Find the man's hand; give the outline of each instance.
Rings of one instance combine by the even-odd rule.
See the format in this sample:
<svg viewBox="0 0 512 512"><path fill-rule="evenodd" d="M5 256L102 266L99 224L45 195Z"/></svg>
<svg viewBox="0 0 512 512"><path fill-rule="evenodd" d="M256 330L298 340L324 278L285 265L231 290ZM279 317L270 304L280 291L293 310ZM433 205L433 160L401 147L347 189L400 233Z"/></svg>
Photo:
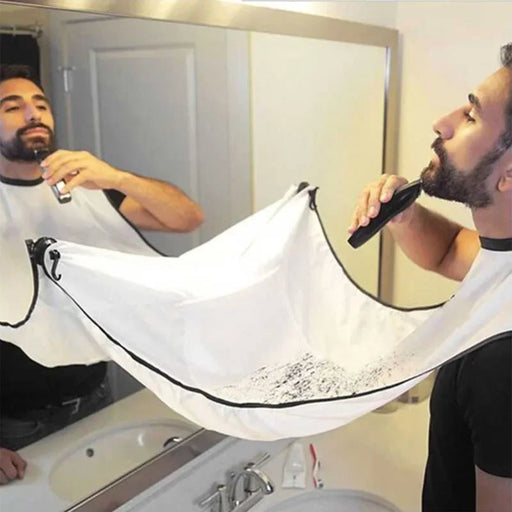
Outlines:
<svg viewBox="0 0 512 512"><path fill-rule="evenodd" d="M50 186L64 179L66 185L62 188L61 193L66 193L79 186L91 189L116 189L126 196L120 207L120 212L131 222L139 228L172 232L189 232L199 227L203 220L203 214L200 206L192 200L178 188L166 182L137 175L128 171L118 169L99 159L86 151L76 151L58 150L50 155L41 162L41 166L44 170L43 177Z"/></svg>
<svg viewBox="0 0 512 512"><path fill-rule="evenodd" d="M374 218L378 215L382 203L387 203L392 197L396 190L408 182L405 178L394 175L383 174L378 181L371 183L364 188L360 196L355 210L352 216L351 223L347 231L351 234L360 226L367 226L372 218ZM407 221L411 217L412 208L410 207L392 219L391 222L398 223Z"/></svg>
<svg viewBox="0 0 512 512"><path fill-rule="evenodd" d="M0 484L6 484L15 479L23 479L27 465L27 462L19 455L15 452L4 448L0 448Z"/></svg>
<svg viewBox="0 0 512 512"><path fill-rule="evenodd" d="M434 212L423 207L417 203L413 204L391 220L388 225L393 238L408 257L423 269L436 272L450 279L461 280L465 277L479 249L480 245L477 232L466 228ZM407 179L397 176L384 174L379 180L368 185L360 195L348 232L352 233L360 226L367 226L372 218L376 217L380 210L381 204L389 201L397 189L407 183Z"/></svg>
<svg viewBox="0 0 512 512"><path fill-rule="evenodd" d="M41 167L44 168L43 177L49 185L53 185L61 180L66 180L66 185L61 192L64 193L71 191L74 187L81 186L91 189L108 189L112 188L116 189L122 176L123 172L115 168L86 151L76 151L58 150L50 155L41 163Z"/></svg>

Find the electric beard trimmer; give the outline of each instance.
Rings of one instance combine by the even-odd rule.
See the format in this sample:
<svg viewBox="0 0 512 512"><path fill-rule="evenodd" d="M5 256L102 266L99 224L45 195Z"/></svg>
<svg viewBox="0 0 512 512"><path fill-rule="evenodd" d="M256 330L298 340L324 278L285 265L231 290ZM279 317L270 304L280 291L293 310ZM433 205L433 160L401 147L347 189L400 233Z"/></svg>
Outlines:
<svg viewBox="0 0 512 512"><path fill-rule="evenodd" d="M353 248L357 248L365 243L376 234L394 217L403 211L416 201L420 194L422 189L422 183L420 179L407 184L396 190L391 199L386 203L381 203L380 210L377 216L371 219L367 226L361 226L349 237L348 242Z"/></svg>
<svg viewBox="0 0 512 512"><path fill-rule="evenodd" d="M50 187L58 201L62 204L70 202L72 198L70 192L62 194L61 190L66 184L64 180L59 181ZM40 164L51 152L48 148L42 148L40 149L34 149L34 154L36 161Z"/></svg>

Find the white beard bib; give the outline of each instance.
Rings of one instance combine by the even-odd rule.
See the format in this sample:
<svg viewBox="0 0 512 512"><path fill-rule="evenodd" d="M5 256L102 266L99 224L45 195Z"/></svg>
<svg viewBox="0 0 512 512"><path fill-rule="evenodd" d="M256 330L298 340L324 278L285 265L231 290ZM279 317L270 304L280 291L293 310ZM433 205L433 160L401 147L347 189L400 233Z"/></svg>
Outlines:
<svg viewBox="0 0 512 512"><path fill-rule="evenodd" d="M444 305L428 308L404 309L386 305L357 287L336 259L325 236L314 205L314 190L310 187L298 193L294 186L281 200L251 216L206 243L177 258L128 254L125 249L89 247L64 240L49 244L41 257L44 273L32 316L20 327L3 327L0 336L21 346L32 358L49 366L96 362L101 358L114 360L177 412L205 428L247 439L266 440L310 435L336 428L390 401L417 384L439 366L512 330L512 253L482 249L471 270L454 297ZM27 317L27 310L14 314L2 300L0 320ZM29 338L5 337L5 331L20 331L32 327ZM40 303L45 304L43 315L34 316ZM60 238L49 226L44 235Z"/></svg>

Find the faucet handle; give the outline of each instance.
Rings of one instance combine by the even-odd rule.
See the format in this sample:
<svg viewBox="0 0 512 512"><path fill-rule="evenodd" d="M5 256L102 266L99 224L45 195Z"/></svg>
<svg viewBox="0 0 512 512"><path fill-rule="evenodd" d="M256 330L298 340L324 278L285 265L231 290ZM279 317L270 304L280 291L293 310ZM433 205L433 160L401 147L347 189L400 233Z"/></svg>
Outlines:
<svg viewBox="0 0 512 512"><path fill-rule="evenodd" d="M266 452L262 454L258 456L258 457L255 461L251 462L250 462L246 465L246 469L249 468L258 468L270 459L270 453Z"/></svg>
<svg viewBox="0 0 512 512"><path fill-rule="evenodd" d="M245 479L244 477L244 489L246 493L253 494L259 490L260 490L265 494L271 494L274 490L274 485L268 476L258 468L271 458L268 452L262 454L253 462L248 462L244 468Z"/></svg>
<svg viewBox="0 0 512 512"><path fill-rule="evenodd" d="M228 500L227 490L227 486L222 484L217 486L216 490L210 495L205 498L198 503L201 508L212 507L209 509L213 512L229 512L230 508Z"/></svg>
<svg viewBox="0 0 512 512"><path fill-rule="evenodd" d="M270 494L274 492L274 485L271 479L261 470L253 466L249 467L246 467L244 471L246 477L244 484L245 484L244 489L246 493L251 494L260 491L265 495Z"/></svg>

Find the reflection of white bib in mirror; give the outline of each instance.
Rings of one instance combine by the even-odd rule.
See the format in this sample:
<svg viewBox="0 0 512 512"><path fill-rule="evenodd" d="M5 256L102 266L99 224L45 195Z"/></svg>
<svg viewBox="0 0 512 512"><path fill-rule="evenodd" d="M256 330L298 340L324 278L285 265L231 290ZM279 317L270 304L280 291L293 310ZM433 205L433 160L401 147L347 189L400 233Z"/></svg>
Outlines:
<svg viewBox="0 0 512 512"><path fill-rule="evenodd" d="M407 310L385 305L363 292L350 280L332 252L311 202L314 193L310 188L297 193L294 187L279 201L252 216L208 242L178 258L138 256L63 242L52 243L44 253L44 268L47 275L61 278L42 289L39 300L63 305L63 312L79 317L95 349L88 360L72 338L49 354L45 339L33 340L33 345L25 348L33 358L55 365L98 360L92 355L99 350L122 366L180 414L207 428L247 439L270 439L309 435L338 427L393 399L425 378L432 369L512 329L512 253L483 250L455 296L442 307ZM49 315L47 320L58 333L60 316Z"/></svg>
<svg viewBox="0 0 512 512"><path fill-rule="evenodd" d="M24 350L30 357L47 366L67 364L67 360L91 362L105 360L105 354L90 339L89 329L83 326L84 319L76 313L76 309L69 301L65 302L55 294L52 283L42 275L39 280L35 279L27 255L25 239L36 239L49 233L57 238L130 253L150 255L157 254L115 209L101 191L79 188L72 191L73 201L63 205L58 203L49 186L42 179L31 181L0 182L0 234L1 238L0 255L0 339L14 343ZM62 362L55 362L55 354L59 354ZM10 328L4 324L16 325L16 329ZM27 312L31 315L27 322Z"/></svg>

